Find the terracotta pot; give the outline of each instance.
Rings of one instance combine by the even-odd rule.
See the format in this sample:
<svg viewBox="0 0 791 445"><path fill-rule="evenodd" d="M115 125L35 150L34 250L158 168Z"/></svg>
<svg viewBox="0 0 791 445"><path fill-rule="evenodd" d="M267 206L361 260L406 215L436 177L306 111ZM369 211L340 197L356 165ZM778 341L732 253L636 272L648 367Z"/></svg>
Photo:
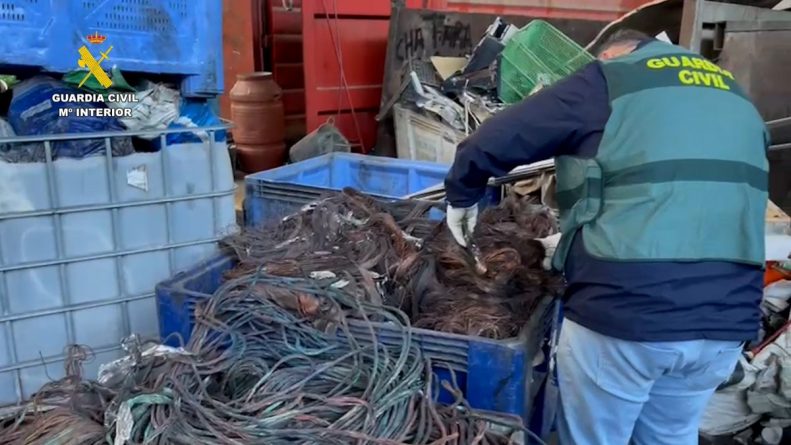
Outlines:
<svg viewBox="0 0 791 445"><path fill-rule="evenodd" d="M286 149L285 144L281 142L280 144L265 145L257 146L245 146L237 145L237 156L239 169L244 172L249 173L258 172L278 167L284 165L286 154Z"/></svg>

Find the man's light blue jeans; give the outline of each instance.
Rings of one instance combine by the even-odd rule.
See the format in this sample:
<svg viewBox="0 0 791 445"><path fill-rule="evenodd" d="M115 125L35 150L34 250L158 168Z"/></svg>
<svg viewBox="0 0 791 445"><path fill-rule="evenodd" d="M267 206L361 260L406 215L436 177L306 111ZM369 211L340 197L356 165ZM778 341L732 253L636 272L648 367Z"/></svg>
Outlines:
<svg viewBox="0 0 791 445"><path fill-rule="evenodd" d="M561 406L558 421L560 445L698 445L698 424L707 404L715 389L731 375L741 353L742 345L738 342L704 340L673 342L631 342L602 335L569 320L564 319L557 351L557 367Z"/></svg>

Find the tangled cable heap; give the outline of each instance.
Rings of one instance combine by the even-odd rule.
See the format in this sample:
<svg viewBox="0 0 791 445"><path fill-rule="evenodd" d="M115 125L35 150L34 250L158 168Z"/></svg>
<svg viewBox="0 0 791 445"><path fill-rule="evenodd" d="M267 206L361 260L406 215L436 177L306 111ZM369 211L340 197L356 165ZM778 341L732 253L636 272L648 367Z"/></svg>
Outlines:
<svg viewBox="0 0 791 445"><path fill-rule="evenodd" d="M247 228L238 234L225 239L224 243L233 249L240 264L229 274L229 278L246 275L262 267L267 274L290 277L320 278L329 273L347 278L350 287L361 288L354 293L364 301L402 307L408 295L406 289L395 284L407 281L411 266L419 257L423 238L429 235L436 225L425 217L435 204L419 201L381 202L348 188L343 192L307 206L303 211L288 217L276 225L259 229ZM376 286L388 286L381 289Z"/></svg>
<svg viewBox="0 0 791 445"><path fill-rule="evenodd" d="M260 267L269 274L290 277L343 277L347 287L364 302L392 305L408 313L415 326L440 331L502 339L515 337L525 325L542 298L557 295L562 289L562 278L541 268L545 248L535 239L555 233L557 225L553 214L547 207L533 204L529 199L510 195L499 206L483 211L473 237L481 252L485 273L478 270L470 253L455 242L443 223L426 219L433 204L420 201L381 202L349 189L323 200L273 226L262 229L248 229L225 241L235 252L241 264L228 276L242 276Z"/></svg>
<svg viewBox="0 0 791 445"><path fill-rule="evenodd" d="M91 356L85 348L73 346L68 351L66 365L66 378L44 385L29 403L21 409L17 418L12 421L8 420L5 429L0 418L0 444L5 445L30 444L52 444L75 445L104 443L104 429L102 423L104 410L112 397L112 391L96 383L82 380L81 364Z"/></svg>
<svg viewBox="0 0 791 445"><path fill-rule="evenodd" d="M432 399L439 387L432 377L429 364L412 341L406 314L362 301L342 290L312 280L278 277L255 273L226 282L207 303L196 309L196 325L184 353L144 359L139 352L129 373L99 383L82 381L74 369L67 378L44 387L31 404L56 406L48 411L22 414L12 426L0 430L0 444L257 444L398 444L497 445L514 443L506 433L495 432L491 427L493 422L508 430L522 430L518 419L491 416L471 411L460 397L452 406L438 406ZM347 329L348 316L360 319L381 318L403 327L398 347L358 342ZM299 302L300 312L281 306L281 301Z"/></svg>

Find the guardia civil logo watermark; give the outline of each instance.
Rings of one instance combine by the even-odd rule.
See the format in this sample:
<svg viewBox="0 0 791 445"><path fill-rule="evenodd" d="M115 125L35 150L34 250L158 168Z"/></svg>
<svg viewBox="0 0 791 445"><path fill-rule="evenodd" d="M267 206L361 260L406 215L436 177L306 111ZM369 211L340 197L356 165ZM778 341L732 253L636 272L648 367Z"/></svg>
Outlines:
<svg viewBox="0 0 791 445"><path fill-rule="evenodd" d="M80 93L54 93L51 101L65 103L104 103L109 105L105 108L92 106L88 107L66 107L58 109L60 117L101 117L132 118L134 109L128 105L139 101L135 93L131 92L116 92L112 90L113 80L102 65L110 60L110 54L113 49L112 45L105 45L107 37L96 32L85 36L88 45L82 45L78 50L79 57L77 61L78 67L86 71L78 86ZM85 84L93 78L95 82L89 89ZM93 51L87 46L96 47ZM94 52L99 54L95 57Z"/></svg>

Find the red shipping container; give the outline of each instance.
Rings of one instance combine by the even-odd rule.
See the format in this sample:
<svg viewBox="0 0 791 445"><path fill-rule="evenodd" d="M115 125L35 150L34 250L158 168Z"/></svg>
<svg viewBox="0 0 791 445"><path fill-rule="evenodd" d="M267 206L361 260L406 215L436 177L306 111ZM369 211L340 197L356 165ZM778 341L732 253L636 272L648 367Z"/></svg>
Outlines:
<svg viewBox="0 0 791 445"><path fill-rule="evenodd" d="M284 102L286 110L287 139L292 142L331 118L358 151L367 152L376 144L377 123L374 118L377 113L380 100L391 10L391 0L268 0L270 15L268 35L272 67L277 82L284 90ZM406 0L407 7L429 9L448 12L464 12L501 15L581 19L602 22L610 21L650 0Z"/></svg>

